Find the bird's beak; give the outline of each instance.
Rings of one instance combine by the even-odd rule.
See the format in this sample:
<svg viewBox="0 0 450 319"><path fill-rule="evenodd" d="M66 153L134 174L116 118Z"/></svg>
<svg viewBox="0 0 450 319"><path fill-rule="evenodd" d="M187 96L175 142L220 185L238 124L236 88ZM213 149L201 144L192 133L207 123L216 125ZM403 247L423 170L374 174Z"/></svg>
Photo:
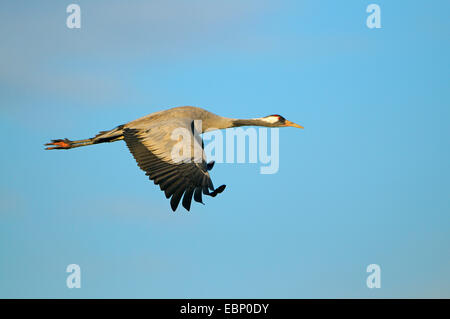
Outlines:
<svg viewBox="0 0 450 319"><path fill-rule="evenodd" d="M285 126L289 126L303 129L305 128L302 126L287 120L285 120Z"/></svg>

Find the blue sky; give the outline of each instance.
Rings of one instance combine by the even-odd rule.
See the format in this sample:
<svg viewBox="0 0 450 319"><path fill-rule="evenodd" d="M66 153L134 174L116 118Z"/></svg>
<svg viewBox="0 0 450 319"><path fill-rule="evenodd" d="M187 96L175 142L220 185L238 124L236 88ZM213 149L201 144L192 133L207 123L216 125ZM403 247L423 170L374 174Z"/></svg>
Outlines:
<svg viewBox="0 0 450 319"><path fill-rule="evenodd" d="M449 78L449 1L335 1L205 1L185 1L111 1L77 1L81 8L82 28L74 31L65 26L67 1L11 1L0 4L0 132L3 137L0 190L0 297L77 298L331 298L450 297L450 227ZM211 173L215 185L228 184L224 194L192 207L190 214L181 209L174 214L160 190L139 170L123 142L61 152L44 152L42 144L53 138L84 138L155 111L182 105L198 105L223 116L249 118L277 113L304 126L306 130L280 129L280 171L274 175L259 175L259 164L217 164ZM381 6L382 29L366 28L366 6L372 2ZM81 289L66 288L66 266L73 263L81 265ZM367 264L381 265L381 289L366 288Z"/></svg>

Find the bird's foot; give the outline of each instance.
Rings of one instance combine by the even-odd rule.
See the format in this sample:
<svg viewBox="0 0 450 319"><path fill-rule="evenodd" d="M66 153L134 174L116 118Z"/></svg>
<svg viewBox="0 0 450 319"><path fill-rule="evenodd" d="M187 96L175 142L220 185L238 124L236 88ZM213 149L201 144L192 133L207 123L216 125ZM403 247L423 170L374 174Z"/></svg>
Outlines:
<svg viewBox="0 0 450 319"><path fill-rule="evenodd" d="M71 141L66 138L67 139L62 139L52 140L52 142L44 144L46 145L44 146L55 146L53 147L47 147L46 150L59 149L70 149L72 146L72 141Z"/></svg>

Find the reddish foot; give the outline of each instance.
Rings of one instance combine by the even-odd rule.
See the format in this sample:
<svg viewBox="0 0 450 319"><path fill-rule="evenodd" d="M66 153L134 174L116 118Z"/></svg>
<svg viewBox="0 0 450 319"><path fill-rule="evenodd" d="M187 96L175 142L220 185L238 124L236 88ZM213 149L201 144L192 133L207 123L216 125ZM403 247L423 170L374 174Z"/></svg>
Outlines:
<svg viewBox="0 0 450 319"><path fill-rule="evenodd" d="M46 150L59 149L67 149L71 148L71 145L69 140L67 139L63 140L54 140L50 143L47 143L45 144L46 146L53 145L56 147L47 147Z"/></svg>

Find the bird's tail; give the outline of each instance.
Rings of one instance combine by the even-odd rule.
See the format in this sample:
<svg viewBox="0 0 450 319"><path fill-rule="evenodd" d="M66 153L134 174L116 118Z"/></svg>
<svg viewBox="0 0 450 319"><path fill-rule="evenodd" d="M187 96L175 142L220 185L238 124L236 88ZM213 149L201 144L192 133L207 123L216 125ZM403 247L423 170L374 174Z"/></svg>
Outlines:
<svg viewBox="0 0 450 319"><path fill-rule="evenodd" d="M107 131L102 131L98 134L92 138L81 140L77 140L73 141L66 138L64 139L57 139L45 144L47 146L46 150L61 149L68 149L96 144L121 140L123 139L123 124L111 130Z"/></svg>

